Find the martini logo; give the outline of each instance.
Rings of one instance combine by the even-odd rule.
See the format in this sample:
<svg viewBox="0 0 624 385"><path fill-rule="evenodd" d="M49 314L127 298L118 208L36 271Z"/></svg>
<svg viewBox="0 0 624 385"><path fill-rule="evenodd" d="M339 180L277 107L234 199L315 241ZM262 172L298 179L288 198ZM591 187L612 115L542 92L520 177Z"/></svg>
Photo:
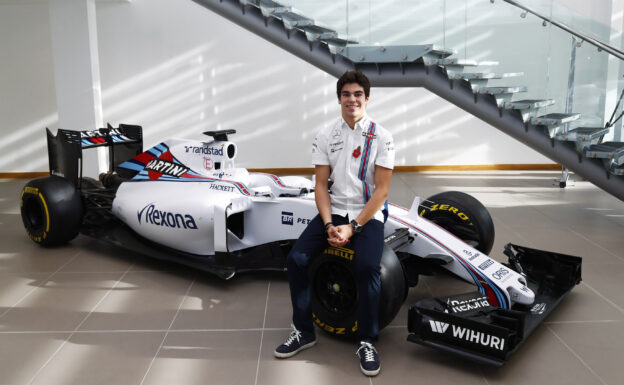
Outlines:
<svg viewBox="0 0 624 385"><path fill-rule="evenodd" d="M155 180L159 179L163 175L167 175L172 176L178 178L190 170L183 165L174 163L172 154L168 151L160 155L159 158L151 160L146 166L145 168L148 172L149 180Z"/></svg>
<svg viewBox="0 0 624 385"><path fill-rule="evenodd" d="M138 212L137 213L139 224L149 224L164 227L190 229L197 229L197 225L194 219L191 215L187 214L173 213L156 209L155 204L151 202Z"/></svg>

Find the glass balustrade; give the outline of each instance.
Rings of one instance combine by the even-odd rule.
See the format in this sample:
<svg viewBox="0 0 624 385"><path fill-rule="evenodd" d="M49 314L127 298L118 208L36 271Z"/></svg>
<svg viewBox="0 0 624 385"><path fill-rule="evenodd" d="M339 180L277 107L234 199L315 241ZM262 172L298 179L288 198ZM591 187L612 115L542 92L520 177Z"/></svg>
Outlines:
<svg viewBox="0 0 624 385"><path fill-rule="evenodd" d="M575 112L581 114L581 118L570 124L569 129L582 126L601 127L610 119L624 85L623 76L624 70L623 60L526 11L505 0L343 0L281 0L280 4L292 7L318 24L335 30L340 36L363 46L391 46L433 44L456 51L455 58L476 60L480 66L463 68L466 73L523 73L523 75L489 80L487 86L527 86L527 92L515 95L513 99L553 99L555 104L540 110L539 114ZM560 22L585 35L620 49L622 48L622 12L612 12L610 4L583 5L592 17L583 16L579 12L553 0L522 0L518 3L552 20ZM622 125L618 122L604 140L622 140ZM616 117L624 107L620 104Z"/></svg>

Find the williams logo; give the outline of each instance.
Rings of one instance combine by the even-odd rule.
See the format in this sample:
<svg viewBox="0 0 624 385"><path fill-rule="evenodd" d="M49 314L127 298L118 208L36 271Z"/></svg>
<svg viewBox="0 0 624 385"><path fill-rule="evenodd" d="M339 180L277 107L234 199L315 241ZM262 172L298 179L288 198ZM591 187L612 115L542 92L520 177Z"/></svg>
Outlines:
<svg viewBox="0 0 624 385"><path fill-rule="evenodd" d="M478 266L479 268L480 269L484 271L485 270L490 266L494 264L494 263L491 259L487 259L486 261L482 263Z"/></svg>
<svg viewBox="0 0 624 385"><path fill-rule="evenodd" d="M282 211L281 215L282 219L282 224L292 226L294 222L294 217L292 212L288 212Z"/></svg>
<svg viewBox="0 0 624 385"><path fill-rule="evenodd" d="M174 228L193 229L197 229L197 225L194 219L191 215L187 214L173 213L156 209L154 203L150 203L138 212L137 213L139 224L144 223L158 226Z"/></svg>
<svg viewBox="0 0 624 385"><path fill-rule="evenodd" d="M442 334L445 333L449 326L449 324L437 321L430 320L430 325L433 332Z"/></svg>
<svg viewBox="0 0 624 385"><path fill-rule="evenodd" d="M145 170L150 171L179 178L190 169L180 164L176 164L170 161L162 159L153 159L146 165Z"/></svg>

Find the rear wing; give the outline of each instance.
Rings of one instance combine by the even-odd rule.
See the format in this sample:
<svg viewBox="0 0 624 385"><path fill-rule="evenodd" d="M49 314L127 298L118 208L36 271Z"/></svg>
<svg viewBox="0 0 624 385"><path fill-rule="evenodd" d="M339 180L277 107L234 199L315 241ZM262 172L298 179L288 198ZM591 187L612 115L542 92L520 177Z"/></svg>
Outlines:
<svg viewBox="0 0 624 385"><path fill-rule="evenodd" d="M113 171L120 163L141 153L143 149L142 127L135 125L120 124L118 128L113 128L109 123L106 128L102 128L90 131L76 131L59 129L56 136L52 134L50 130L46 127L50 174L60 176L76 184L82 176L82 150L100 147L109 147L109 171Z"/></svg>

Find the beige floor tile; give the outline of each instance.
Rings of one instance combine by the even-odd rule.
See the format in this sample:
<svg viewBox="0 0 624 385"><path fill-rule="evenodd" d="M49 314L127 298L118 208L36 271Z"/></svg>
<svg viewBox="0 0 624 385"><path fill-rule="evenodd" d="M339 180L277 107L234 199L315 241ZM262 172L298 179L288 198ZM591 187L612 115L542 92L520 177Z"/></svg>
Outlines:
<svg viewBox="0 0 624 385"><path fill-rule="evenodd" d="M92 272L115 272L124 273L134 262L134 253L125 250L108 244L103 242L96 241L84 236L80 236L72 241L72 246L80 249L78 256L64 266L59 272L83 272L87 273Z"/></svg>
<svg viewBox="0 0 624 385"><path fill-rule="evenodd" d="M489 385L502 384L545 384L578 385L601 384L600 380L589 370L583 366L576 356L548 330L547 326L541 325L515 353L510 356L508 361L502 368L481 367Z"/></svg>
<svg viewBox="0 0 624 385"><path fill-rule="evenodd" d="M622 366L622 353L624 350L624 321L610 323L601 323L563 324L549 325L549 327L557 336L563 340L574 353L578 355L583 362L582 364L587 366L603 381L608 384L623 384L624 370Z"/></svg>
<svg viewBox="0 0 624 385"><path fill-rule="evenodd" d="M584 284L599 296L601 296L604 300L611 301L616 308L622 313L624 313L624 265L619 264L617 265L602 266L594 265L588 265L583 267L583 272Z"/></svg>
<svg viewBox="0 0 624 385"><path fill-rule="evenodd" d="M188 276L171 273L157 272L136 273L128 272L121 281L106 297L82 325L80 330L164 330L168 329L178 308L182 302L186 292L193 280L193 276Z"/></svg>
<svg viewBox="0 0 624 385"><path fill-rule="evenodd" d="M267 307L265 327L268 328L290 328L292 321L292 308L289 285L286 275L285 273L282 278L278 277L272 279Z"/></svg>
<svg viewBox="0 0 624 385"><path fill-rule="evenodd" d="M261 336L261 331L213 332L178 332L172 331L168 335L144 382L145 385L163 385L178 384L183 385L218 384L239 385L254 384L255 380Z"/></svg>
<svg viewBox="0 0 624 385"><path fill-rule="evenodd" d="M144 376L164 337L164 333L82 333L74 335L39 373L35 378L32 385L74 385L117 384L139 384Z"/></svg>
<svg viewBox="0 0 624 385"><path fill-rule="evenodd" d="M414 384L418 383L453 384L485 384L484 378L477 365L469 361L429 348L407 341L408 329L398 329L393 328L383 330L380 334L378 342L373 345L377 348L381 361L381 373L372 380L373 384Z"/></svg>
<svg viewBox="0 0 624 385"><path fill-rule="evenodd" d="M573 288L573 290L563 299L559 305L547 319L546 322L565 322L611 320L624 320L624 313L623 313L599 296L585 285L582 283Z"/></svg>
<svg viewBox="0 0 624 385"><path fill-rule="evenodd" d="M208 276L202 277L196 281L188 295L172 328L173 329L233 329L262 328L264 318L269 280L243 274L228 281L224 281L216 277Z"/></svg>
<svg viewBox="0 0 624 385"><path fill-rule="evenodd" d="M34 290L36 290L40 282L44 279L50 276L50 273L0 273L0 314L5 313L3 312L25 298L25 296Z"/></svg>
<svg viewBox="0 0 624 385"><path fill-rule="evenodd" d="M300 385L325 384L329 385L350 384L361 385L370 384L369 380L360 372L358 359L355 355L356 347L354 343L331 338L321 332L317 332L317 345L301 352L295 356L288 359L278 359L273 356L274 349L288 338L289 331L264 331L261 357L257 385L288 385L295 384Z"/></svg>
<svg viewBox="0 0 624 385"><path fill-rule="evenodd" d="M16 384L27 384L37 372L47 361L69 336L69 334L4 334L3 332L0 336L0 374L0 383L9 385Z"/></svg>
<svg viewBox="0 0 624 385"><path fill-rule="evenodd" d="M16 306L12 308L0 318L0 330L5 331L73 331L87 316L97 304L115 284L122 274L114 273L80 274L71 273L67 274L57 273L48 279L31 283L35 286L41 286L29 294Z"/></svg>

